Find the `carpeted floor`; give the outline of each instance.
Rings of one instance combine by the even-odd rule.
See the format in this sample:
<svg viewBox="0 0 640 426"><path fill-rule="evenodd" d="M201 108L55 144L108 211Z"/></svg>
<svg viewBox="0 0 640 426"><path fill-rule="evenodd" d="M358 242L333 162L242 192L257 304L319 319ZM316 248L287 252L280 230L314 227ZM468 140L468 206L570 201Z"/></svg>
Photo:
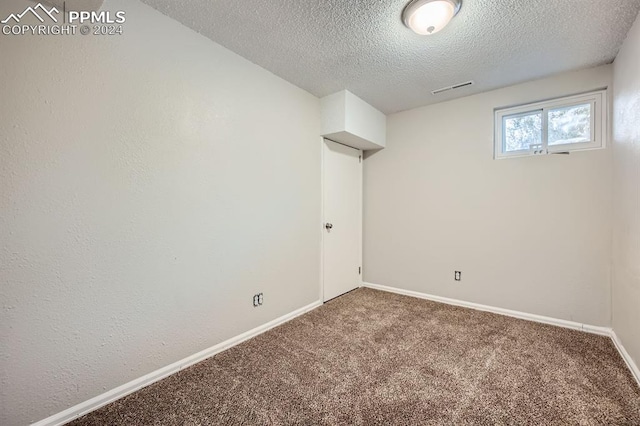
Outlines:
<svg viewBox="0 0 640 426"><path fill-rule="evenodd" d="M336 299L309 313L76 420L73 425L272 425L295 424L418 425L557 424L640 425L640 390L609 338L575 331L363 288Z"/></svg>

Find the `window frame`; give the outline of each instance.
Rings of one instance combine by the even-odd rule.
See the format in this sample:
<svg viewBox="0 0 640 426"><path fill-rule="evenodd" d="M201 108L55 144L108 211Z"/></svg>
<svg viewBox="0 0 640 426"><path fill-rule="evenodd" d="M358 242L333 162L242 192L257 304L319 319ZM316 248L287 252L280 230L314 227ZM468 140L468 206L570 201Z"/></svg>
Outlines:
<svg viewBox="0 0 640 426"><path fill-rule="evenodd" d="M561 153L582 150L602 149L606 147L607 133L607 88L582 94L569 96L512 107L495 109L494 114L494 159L500 159ZM587 142L568 143L553 145L549 145L548 123L549 119L549 112L553 110L578 106L587 104L591 104L590 125L591 140ZM505 152L506 145L504 127L505 119L542 112L542 132L541 145L533 145L528 149Z"/></svg>

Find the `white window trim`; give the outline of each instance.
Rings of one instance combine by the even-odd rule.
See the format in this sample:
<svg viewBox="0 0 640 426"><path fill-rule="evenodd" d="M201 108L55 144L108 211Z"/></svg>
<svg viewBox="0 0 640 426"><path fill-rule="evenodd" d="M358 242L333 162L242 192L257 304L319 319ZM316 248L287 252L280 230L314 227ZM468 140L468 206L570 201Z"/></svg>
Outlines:
<svg viewBox="0 0 640 426"><path fill-rule="evenodd" d="M607 90L605 89L578 95L565 97L508 108L496 109L494 127L494 158L499 159L560 153L579 150L588 150L605 148L607 140L607 121L608 116L607 103ZM588 103L592 105L591 123L591 140L587 142L565 144L548 146L548 111L563 107L575 106ZM505 141L503 128L504 118L529 114L542 111L542 145L534 146L530 149L516 151L504 152Z"/></svg>

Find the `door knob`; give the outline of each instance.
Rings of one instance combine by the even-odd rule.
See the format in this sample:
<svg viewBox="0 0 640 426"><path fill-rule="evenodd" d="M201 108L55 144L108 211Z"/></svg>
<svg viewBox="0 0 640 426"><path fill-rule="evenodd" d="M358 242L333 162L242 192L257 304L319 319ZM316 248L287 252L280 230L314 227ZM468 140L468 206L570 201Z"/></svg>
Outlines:
<svg viewBox="0 0 640 426"><path fill-rule="evenodd" d="M330 223L326 223L325 226L326 230L329 231L333 228L333 225Z"/></svg>

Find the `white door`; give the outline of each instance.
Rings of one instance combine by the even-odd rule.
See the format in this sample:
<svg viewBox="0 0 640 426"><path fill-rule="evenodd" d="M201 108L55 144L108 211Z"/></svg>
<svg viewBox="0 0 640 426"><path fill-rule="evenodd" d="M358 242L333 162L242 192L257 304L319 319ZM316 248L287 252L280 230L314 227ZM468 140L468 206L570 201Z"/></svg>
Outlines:
<svg viewBox="0 0 640 426"><path fill-rule="evenodd" d="M337 297L360 286L361 261L362 201L362 151L339 144L325 139L323 149L323 210L324 225L323 252L323 260L324 301Z"/></svg>

